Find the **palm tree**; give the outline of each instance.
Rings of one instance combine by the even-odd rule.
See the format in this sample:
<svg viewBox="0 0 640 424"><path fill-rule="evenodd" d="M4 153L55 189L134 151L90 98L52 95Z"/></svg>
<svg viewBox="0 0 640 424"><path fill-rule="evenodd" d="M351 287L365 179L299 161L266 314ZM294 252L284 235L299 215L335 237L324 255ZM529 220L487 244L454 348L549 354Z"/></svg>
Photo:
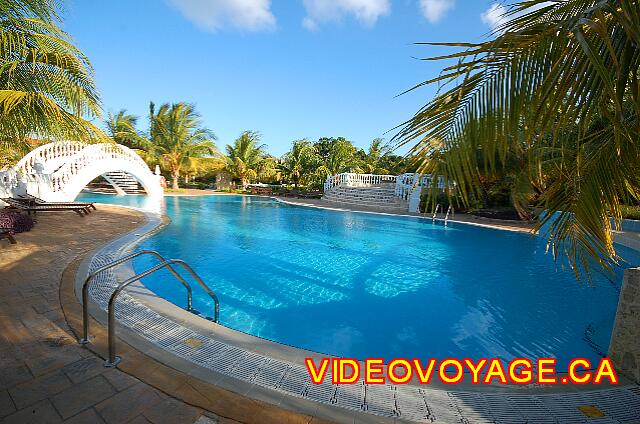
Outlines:
<svg viewBox="0 0 640 424"><path fill-rule="evenodd" d="M227 155L227 171L234 179L239 181L245 187L253 180L257 178L259 170L264 160L266 145L259 144L261 137L259 133L252 131L245 131L234 141L233 145L226 145Z"/></svg>
<svg viewBox="0 0 640 424"><path fill-rule="evenodd" d="M0 109L0 150L29 148L28 140L35 138L61 138L86 141L106 137L103 132L87 120L99 116L100 111L99 97L93 77L93 70L87 57L73 45L69 36L57 26L57 2L48 0L0 0Z"/></svg>
<svg viewBox="0 0 640 424"><path fill-rule="evenodd" d="M313 146L308 140L298 140L293 143L292 149L284 155L280 164L279 163L279 168L285 177L291 181L296 189L301 180L310 172L312 172L314 151Z"/></svg>
<svg viewBox="0 0 640 424"><path fill-rule="evenodd" d="M193 178L211 178L213 177L225 168L226 162L219 154L213 157L190 157L188 165L182 172L185 176L186 179L188 177Z"/></svg>
<svg viewBox="0 0 640 424"><path fill-rule="evenodd" d="M376 138L371 143L367 151L364 155L363 161L361 168L365 173L372 174L388 174L390 171L383 166L383 161L391 152L391 148L387 145L383 144L384 140L380 138Z"/></svg>
<svg viewBox="0 0 640 424"><path fill-rule="evenodd" d="M332 140L326 149L324 143L316 147L316 151L321 160L321 164L317 170L318 174L324 177L328 175L333 175L346 172L361 172L360 162L357 156L358 151L351 142L342 138ZM318 147L322 148L319 151Z"/></svg>
<svg viewBox="0 0 640 424"><path fill-rule="evenodd" d="M217 151L214 143L215 137L208 129L202 127L202 120L192 104L180 102L173 104L163 104L156 113L152 102L150 108L150 130L148 144L151 155L158 159L160 163L170 171L173 189L179 189L179 179L182 169L190 164L192 158L215 155Z"/></svg>
<svg viewBox="0 0 640 424"><path fill-rule="evenodd" d="M122 109L114 115L109 111L105 125L107 129L107 133L116 143L124 145L131 148L140 148L140 137L136 128L138 117L134 115L128 114L126 109Z"/></svg>
<svg viewBox="0 0 640 424"><path fill-rule="evenodd" d="M564 1L522 0L509 9L505 22L488 41L476 44L462 43L444 44L451 47L463 47L462 51L434 59L455 59L456 63L445 68L442 74L413 88L432 83L441 84L439 94L405 123L396 137L400 144L410 143L420 172L444 176L448 181L455 181L465 202L479 192L478 175L485 169L499 169L509 155L524 159L518 174L516 202L532 201L548 213L541 217L539 226L549 224L548 238L551 251L568 255L577 274L588 268L591 260L608 269L617 258L612 239L610 216L617 228L621 221L620 198L640 198L640 175L637 171L640 160L640 93L638 76L640 68L640 0L568 0ZM482 166L476 158L479 149L487 160ZM526 193L537 193L533 199Z"/></svg>

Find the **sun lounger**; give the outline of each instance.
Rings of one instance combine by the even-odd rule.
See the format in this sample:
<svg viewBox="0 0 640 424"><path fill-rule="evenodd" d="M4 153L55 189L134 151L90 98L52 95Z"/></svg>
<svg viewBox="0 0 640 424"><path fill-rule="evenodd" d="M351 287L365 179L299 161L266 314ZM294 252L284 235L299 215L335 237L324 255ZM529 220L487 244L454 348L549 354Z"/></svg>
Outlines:
<svg viewBox="0 0 640 424"><path fill-rule="evenodd" d="M0 227L0 240L5 238L12 244L16 244L17 242L15 238L14 237L14 233L12 229Z"/></svg>
<svg viewBox="0 0 640 424"><path fill-rule="evenodd" d="M89 214L89 206L75 205L52 204L42 205L38 205L25 199L5 198L0 199L9 205L9 208L25 211L29 214L41 211L63 211L67 210L75 212L82 216Z"/></svg>
<svg viewBox="0 0 640 424"><path fill-rule="evenodd" d="M89 212L90 209L97 210L93 202L49 202L35 196L28 194L24 195L18 195L19 198L32 202L36 205L48 205L52 206L56 205L67 206L73 206L86 207Z"/></svg>

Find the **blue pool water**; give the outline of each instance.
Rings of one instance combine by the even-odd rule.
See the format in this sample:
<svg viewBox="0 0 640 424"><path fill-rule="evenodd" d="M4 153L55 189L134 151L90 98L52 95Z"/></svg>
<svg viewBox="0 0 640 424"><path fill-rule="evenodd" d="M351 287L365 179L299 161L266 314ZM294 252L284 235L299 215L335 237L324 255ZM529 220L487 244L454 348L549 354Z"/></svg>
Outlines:
<svg viewBox="0 0 640 424"><path fill-rule="evenodd" d="M621 283L621 270L613 276L594 275L593 285L577 281L570 270L559 267L545 251L545 242L538 237L459 224L449 225L411 218L340 212L289 206L266 199L235 196L212 196L204 197L166 197L161 206L173 222L161 232L146 240L141 247L153 249L168 257L185 258L220 297L222 325L281 343L325 353L357 358L374 357L472 357L557 357L560 367L575 356L596 359L607 350ZM155 293L184 308L186 302L184 289L165 275L157 274L143 283ZM142 206L145 196L116 197L100 195L81 195L82 199ZM211 316L212 302L201 290L194 288L194 307ZM632 265L640 265L640 257L631 250L620 250ZM152 266L152 259L135 261L134 267L139 271Z"/></svg>

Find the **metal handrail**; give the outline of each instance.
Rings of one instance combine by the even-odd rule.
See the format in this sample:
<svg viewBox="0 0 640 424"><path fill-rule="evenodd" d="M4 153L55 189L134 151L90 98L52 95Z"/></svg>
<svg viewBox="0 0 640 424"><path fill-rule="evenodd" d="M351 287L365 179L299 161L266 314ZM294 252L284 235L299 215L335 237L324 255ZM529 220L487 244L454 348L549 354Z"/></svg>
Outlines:
<svg viewBox="0 0 640 424"><path fill-rule="evenodd" d="M83 345L89 343L89 324L88 301L88 292L90 283L96 275L102 272L142 255L148 254L153 256L162 262L168 261L157 252L152 250L142 250L137 252L127 255L109 263L99 268L89 275L85 280L82 287L83 324L83 338L79 340L79 343ZM184 285L187 290L187 310L192 311L192 291L191 287L184 278L179 275L172 267L168 267L169 271Z"/></svg>
<svg viewBox="0 0 640 424"><path fill-rule="evenodd" d="M178 264L188 271L191 275L200 285L214 301L215 312L214 321L217 323L219 319L219 301L216 295L202 280L185 261L178 259L172 259L163 262L122 282L114 291L111 296L108 303L108 358L105 362L105 367L116 367L121 360L115 353L115 301L122 290L131 284L156 272L166 267L169 268L171 264Z"/></svg>
<svg viewBox="0 0 640 424"><path fill-rule="evenodd" d="M441 205L439 204L437 204L435 208L432 216L432 220L435 221L438 211L441 210Z"/></svg>
<svg viewBox="0 0 640 424"><path fill-rule="evenodd" d="M448 205L450 206L448 207L444 221L445 225L448 223L449 217L454 215L454 211L452 205Z"/></svg>

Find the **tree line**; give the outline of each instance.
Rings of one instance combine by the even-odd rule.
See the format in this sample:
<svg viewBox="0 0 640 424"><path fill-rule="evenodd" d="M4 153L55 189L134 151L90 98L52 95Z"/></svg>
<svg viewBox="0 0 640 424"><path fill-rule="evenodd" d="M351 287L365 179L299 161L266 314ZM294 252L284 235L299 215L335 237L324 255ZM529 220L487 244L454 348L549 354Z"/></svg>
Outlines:
<svg viewBox="0 0 640 424"><path fill-rule="evenodd" d="M314 189L320 188L327 176L345 172L384 174L398 174L408 171L408 160L404 157L393 153L393 149L380 138L374 139L366 150L357 148L352 142L343 137L323 137L316 141L304 139L292 141L290 150L280 157L269 154L260 133L255 131L244 131L231 143L225 146L224 152L217 148L215 134L204 126L201 117L192 104L181 102L161 105L158 109L151 101L148 115L149 127L145 132L137 128L139 118L122 110L114 114L109 113L105 125L107 134L116 142L136 150L151 167L159 165L171 181L172 189L178 189L181 183L191 180L211 182L214 177L224 172L239 186L244 187L252 183L292 184L295 188L302 186Z"/></svg>

